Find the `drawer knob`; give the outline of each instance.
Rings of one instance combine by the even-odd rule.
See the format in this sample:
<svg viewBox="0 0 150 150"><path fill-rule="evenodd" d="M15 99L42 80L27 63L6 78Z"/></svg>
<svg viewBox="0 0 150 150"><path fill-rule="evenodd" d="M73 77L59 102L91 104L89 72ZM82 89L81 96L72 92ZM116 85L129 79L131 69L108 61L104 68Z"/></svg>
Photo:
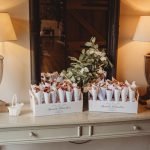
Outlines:
<svg viewBox="0 0 150 150"><path fill-rule="evenodd" d="M37 134L33 132L30 132L29 135L31 137L37 137Z"/></svg>
<svg viewBox="0 0 150 150"><path fill-rule="evenodd" d="M134 125L133 128L134 131L139 131L141 128L138 126Z"/></svg>
<svg viewBox="0 0 150 150"><path fill-rule="evenodd" d="M89 136L92 136L93 134L93 126L89 126Z"/></svg>

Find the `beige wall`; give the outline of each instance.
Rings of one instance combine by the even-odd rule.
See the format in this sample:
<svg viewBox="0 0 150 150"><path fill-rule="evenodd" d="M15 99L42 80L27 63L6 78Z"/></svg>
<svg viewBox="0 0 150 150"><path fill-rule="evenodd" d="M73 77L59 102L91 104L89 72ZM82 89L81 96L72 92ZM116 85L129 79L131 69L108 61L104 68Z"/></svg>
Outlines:
<svg viewBox="0 0 150 150"><path fill-rule="evenodd" d="M12 18L12 19L18 39L16 42L8 42L3 45L0 42L0 53L5 57L4 62L4 71L2 83L0 85L0 99L6 100L10 102L13 94L16 93L20 101L28 101L28 90L30 83L30 63L29 40L29 28L28 24L29 16L28 18L29 13L28 0L0 0L0 12L9 12ZM122 81L127 79L127 80L131 81L135 80L140 87L140 91L144 91L146 85L146 81L144 75L144 55L150 51L150 43L147 43L132 41L132 38L140 15L150 15L150 0L122 0L121 5L120 28L119 42L118 55L117 78Z"/></svg>
<svg viewBox="0 0 150 150"><path fill-rule="evenodd" d="M3 79L1 84L0 85L0 99L10 102L14 93L16 93L18 96L19 101L27 101L28 99L28 91L30 83L30 60L29 39L29 13L28 0L0 0L0 12L9 12L10 15L17 35L18 40L14 42L10 42L0 43L0 54L4 56L4 66Z"/></svg>
<svg viewBox="0 0 150 150"><path fill-rule="evenodd" d="M131 81L135 80L140 88L139 87L141 95L145 92L145 88L147 84L145 79L144 72L144 55L150 52L150 43L134 41L132 39L136 29L136 26L141 15L150 15L150 1L148 0L122 0L121 2L121 6L120 25L119 44L118 53L118 59L117 74L117 78L122 81L128 79L131 83Z"/></svg>
<svg viewBox="0 0 150 150"><path fill-rule="evenodd" d="M4 68L4 74L2 83L0 86L0 98L5 100L10 101L13 93L17 93L20 100L24 101L24 100L28 101L28 89L30 82L30 67L29 44L28 11L28 0L0 0L0 11L9 11L13 19L14 26L17 33L18 41L5 44L5 50L2 49L3 47L0 48L0 53L5 57ZM140 86L145 87L146 83L144 76L144 62L143 55L150 51L150 44L147 43L133 42L132 39L138 19L140 14L148 14L150 9L150 0L122 0L121 7L120 30L118 57L117 78L121 80L125 80L126 79L130 81L135 80ZM77 150L114 150L118 149L125 150L134 150L132 149L141 150L150 150L150 144L149 137L133 137L131 138L110 139L104 140L95 140L90 143L82 145L76 145L69 143L65 142L61 143L37 144L23 145L15 145L3 146L1 150L20 150L18 149L27 150L25 149L32 150L57 150L61 148L61 150ZM147 8L143 12L143 6ZM137 4L137 6L133 5Z"/></svg>

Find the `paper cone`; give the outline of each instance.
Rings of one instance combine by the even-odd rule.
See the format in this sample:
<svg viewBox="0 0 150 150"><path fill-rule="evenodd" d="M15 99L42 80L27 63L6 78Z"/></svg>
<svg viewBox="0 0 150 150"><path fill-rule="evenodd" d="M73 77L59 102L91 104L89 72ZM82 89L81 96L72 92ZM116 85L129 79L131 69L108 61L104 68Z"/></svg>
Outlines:
<svg viewBox="0 0 150 150"><path fill-rule="evenodd" d="M98 93L98 87L94 86L92 86L92 88L91 93L94 101L98 100L97 99Z"/></svg>
<svg viewBox="0 0 150 150"><path fill-rule="evenodd" d="M38 102L38 104L41 104L42 102L41 95L41 91L37 91L39 92L34 92L36 98Z"/></svg>
<svg viewBox="0 0 150 150"><path fill-rule="evenodd" d="M106 97L107 101L112 101L113 91L111 90L106 90Z"/></svg>
<svg viewBox="0 0 150 150"><path fill-rule="evenodd" d="M75 87L73 90L74 92L74 99L75 101L79 101L80 99L81 91L82 90Z"/></svg>
<svg viewBox="0 0 150 150"><path fill-rule="evenodd" d="M106 88L104 87L100 87L98 95L99 100L105 101L103 100L105 100L106 92Z"/></svg>
<svg viewBox="0 0 150 150"><path fill-rule="evenodd" d="M63 90L62 89L58 89L58 92L60 103L64 103L65 95Z"/></svg>
<svg viewBox="0 0 150 150"><path fill-rule="evenodd" d="M128 92L128 88L126 87L124 87L121 92L121 98L122 102L126 102L127 100Z"/></svg>
<svg viewBox="0 0 150 150"><path fill-rule="evenodd" d="M121 90L119 89L115 89L114 92L114 97L116 102L118 102L120 100Z"/></svg>
<svg viewBox="0 0 150 150"><path fill-rule="evenodd" d="M56 100L57 95L56 97L56 91L51 91L50 94L50 98L52 102L52 103L56 103L56 102L57 98Z"/></svg>
<svg viewBox="0 0 150 150"><path fill-rule="evenodd" d="M72 92L68 91L66 91L66 96L67 102L71 102L72 100Z"/></svg>
<svg viewBox="0 0 150 150"><path fill-rule="evenodd" d="M130 102L134 102L135 100L135 90L132 90L129 86L129 100Z"/></svg>
<svg viewBox="0 0 150 150"><path fill-rule="evenodd" d="M44 98L45 104L49 104L50 102L50 93L44 92Z"/></svg>
<svg viewBox="0 0 150 150"><path fill-rule="evenodd" d="M50 87L51 85L51 84L46 82L45 85L45 87Z"/></svg>

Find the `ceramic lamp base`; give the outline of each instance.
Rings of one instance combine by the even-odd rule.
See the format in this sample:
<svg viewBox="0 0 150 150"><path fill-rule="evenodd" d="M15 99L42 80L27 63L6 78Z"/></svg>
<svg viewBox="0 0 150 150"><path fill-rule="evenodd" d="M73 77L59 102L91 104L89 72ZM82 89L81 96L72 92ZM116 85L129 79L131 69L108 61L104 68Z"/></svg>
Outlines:
<svg viewBox="0 0 150 150"><path fill-rule="evenodd" d="M10 105L9 104L1 100L0 101L0 112L8 112L8 108L6 108Z"/></svg>

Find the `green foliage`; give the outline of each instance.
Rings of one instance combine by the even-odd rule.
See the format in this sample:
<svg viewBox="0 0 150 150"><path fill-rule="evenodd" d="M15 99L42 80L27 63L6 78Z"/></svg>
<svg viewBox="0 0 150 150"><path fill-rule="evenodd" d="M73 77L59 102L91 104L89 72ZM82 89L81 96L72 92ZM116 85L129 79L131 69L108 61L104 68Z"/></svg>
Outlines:
<svg viewBox="0 0 150 150"><path fill-rule="evenodd" d="M71 61L70 66L67 70L63 70L61 74L73 82L78 84L78 86L82 87L86 86L87 83L93 81L91 80L99 78L99 75L103 73L104 73L104 69L109 66L111 67L113 66L112 64L106 55L105 49L100 49L98 46L98 44L95 44L96 38L94 37L92 37L89 42L86 42L85 45L87 48L82 50L81 55L80 53L79 59L78 59L74 57L69 57Z"/></svg>

